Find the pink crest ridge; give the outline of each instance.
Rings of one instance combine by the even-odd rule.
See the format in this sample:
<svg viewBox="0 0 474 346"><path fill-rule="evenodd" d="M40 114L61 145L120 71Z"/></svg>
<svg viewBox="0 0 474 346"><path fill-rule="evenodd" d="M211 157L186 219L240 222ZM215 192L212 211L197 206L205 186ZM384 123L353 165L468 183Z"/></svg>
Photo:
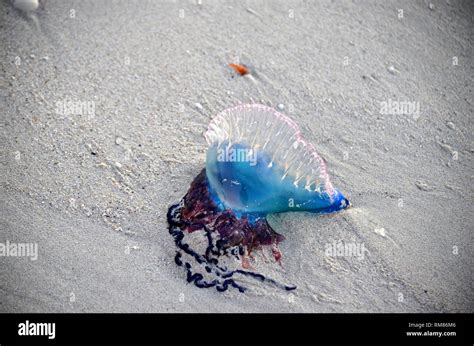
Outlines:
<svg viewBox="0 0 474 346"><path fill-rule="evenodd" d="M205 134L206 141L210 145L216 140L216 136L226 135L224 130L218 133L218 125L226 121L226 116L237 113L245 114L253 110L259 110L272 115L279 121L284 123L294 131L292 137L294 136L297 146L302 145L306 149L306 153L314 159L317 164L317 168L319 172L319 177L323 183L325 191L329 194L330 197L334 196L335 191L329 177L325 161L321 157L317 152L313 144L305 140L297 124L292 119L270 107L259 104L242 104L224 110L217 114L211 121Z"/></svg>

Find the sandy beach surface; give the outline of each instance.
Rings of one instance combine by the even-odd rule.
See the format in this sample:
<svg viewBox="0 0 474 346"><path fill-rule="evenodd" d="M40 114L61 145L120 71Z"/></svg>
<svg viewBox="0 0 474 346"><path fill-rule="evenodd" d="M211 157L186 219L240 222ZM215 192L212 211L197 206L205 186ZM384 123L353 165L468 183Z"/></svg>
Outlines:
<svg viewBox="0 0 474 346"><path fill-rule="evenodd" d="M21 12L8 1L0 1L1 79L1 154L0 243L36 243L39 258L0 256L0 312L473 312L473 83L473 1L224 1L47 1L32 13ZM257 255L256 270L280 281L296 284L299 288L291 293L254 281L245 282L250 289L244 295L233 289L223 293L186 283L184 270L174 264L175 246L167 230L166 213L169 206L181 199L204 165L207 146L203 135L211 118L221 110L240 103L261 103L277 108L296 121L326 161L333 184L347 195L354 207L329 217L297 212L270 216L269 221L274 229L285 236L282 267ZM329 256L327 246L338 243L364 246L363 256ZM251 67L251 74L241 77L227 66L234 61ZM419 108L396 110L394 102L411 102ZM72 114L63 108L69 101L79 105Z"/></svg>

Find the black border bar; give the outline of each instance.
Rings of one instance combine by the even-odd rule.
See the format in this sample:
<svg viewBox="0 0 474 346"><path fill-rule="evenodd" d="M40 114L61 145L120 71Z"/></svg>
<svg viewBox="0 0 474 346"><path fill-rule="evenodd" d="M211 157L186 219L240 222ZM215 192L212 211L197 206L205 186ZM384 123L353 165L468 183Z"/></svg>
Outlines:
<svg viewBox="0 0 474 346"><path fill-rule="evenodd" d="M142 344L146 343L161 344L205 344L209 345L246 344L286 344L290 345L305 344L391 344L398 345L402 344L431 345L441 344L454 345L473 345L473 314L81 314L0 314L0 345L27 344L47 344L51 345L70 344ZM50 339L46 336L18 336L19 324L28 321L38 323L55 323L55 339ZM407 332L456 332L456 336L407 336ZM418 326L409 327L409 322Z"/></svg>

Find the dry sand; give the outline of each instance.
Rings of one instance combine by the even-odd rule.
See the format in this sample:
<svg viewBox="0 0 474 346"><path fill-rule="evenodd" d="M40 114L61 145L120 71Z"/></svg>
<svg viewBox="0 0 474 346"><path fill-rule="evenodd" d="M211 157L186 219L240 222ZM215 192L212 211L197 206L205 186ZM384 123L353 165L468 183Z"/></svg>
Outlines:
<svg viewBox="0 0 474 346"><path fill-rule="evenodd" d="M345 312L473 312L473 120L473 2L452 0L447 2L311 1L48 1L34 13L26 14L14 9L8 1L0 2L1 78L1 206L0 241L38 243L38 261L20 257L0 257L0 312ZM183 270L174 264L174 245L167 229L166 210L184 195L191 181L204 165L206 146L203 134L211 117L228 106L251 102L285 106L283 111L297 122L327 162L334 185L349 197L354 207L337 215L320 217L300 212L271 216L270 221L275 230L285 235L283 266L258 261L258 271L299 287L293 294L250 281L248 293L207 291L186 283ZM326 256L325 245L336 240L366 246L365 258ZM390 100L419 102L420 114L381 114L381 106ZM58 114L57 106L65 101L92 102L95 108L90 114ZM252 67L252 76L235 76L226 64L237 60Z"/></svg>

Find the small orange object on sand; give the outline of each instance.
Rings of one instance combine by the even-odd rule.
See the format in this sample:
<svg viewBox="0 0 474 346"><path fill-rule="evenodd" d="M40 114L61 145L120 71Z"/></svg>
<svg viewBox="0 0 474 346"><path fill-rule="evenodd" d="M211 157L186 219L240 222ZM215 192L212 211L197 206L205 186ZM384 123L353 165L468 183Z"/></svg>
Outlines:
<svg viewBox="0 0 474 346"><path fill-rule="evenodd" d="M230 63L229 66L242 76L243 76L250 73L249 69L246 67L242 65L238 64Z"/></svg>

